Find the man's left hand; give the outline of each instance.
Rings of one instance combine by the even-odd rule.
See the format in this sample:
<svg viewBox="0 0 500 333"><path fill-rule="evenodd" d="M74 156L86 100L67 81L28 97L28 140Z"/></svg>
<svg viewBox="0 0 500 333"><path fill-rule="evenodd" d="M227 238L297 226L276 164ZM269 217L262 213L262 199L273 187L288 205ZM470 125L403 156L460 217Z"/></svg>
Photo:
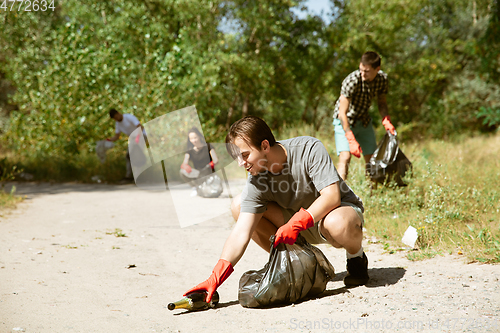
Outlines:
<svg viewBox="0 0 500 333"><path fill-rule="evenodd" d="M289 221L277 230L274 245L275 248L279 243L294 244L299 234L302 230L306 230L314 225L314 220L311 214L305 209L301 208L299 212L295 213Z"/></svg>

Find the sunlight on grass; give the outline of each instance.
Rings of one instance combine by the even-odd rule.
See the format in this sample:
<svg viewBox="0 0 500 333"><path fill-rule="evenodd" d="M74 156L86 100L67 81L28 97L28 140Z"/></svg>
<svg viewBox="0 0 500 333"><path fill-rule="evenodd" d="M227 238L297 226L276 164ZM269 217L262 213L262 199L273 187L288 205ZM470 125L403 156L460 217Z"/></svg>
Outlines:
<svg viewBox="0 0 500 333"><path fill-rule="evenodd" d="M352 189L364 199L368 233L380 238L385 236L391 240L393 246L403 246L400 240L407 227L412 226L418 230L419 236L418 244L420 253L411 253L409 259L423 258L435 255L441 251L447 253L464 254L470 261L491 262L500 262L500 175L499 171L500 136L480 137L464 139L457 142L446 142L435 140L422 143L414 143L401 147L413 164L413 176L405 178L408 184L407 188L381 187L371 192L362 172L358 169Z"/></svg>

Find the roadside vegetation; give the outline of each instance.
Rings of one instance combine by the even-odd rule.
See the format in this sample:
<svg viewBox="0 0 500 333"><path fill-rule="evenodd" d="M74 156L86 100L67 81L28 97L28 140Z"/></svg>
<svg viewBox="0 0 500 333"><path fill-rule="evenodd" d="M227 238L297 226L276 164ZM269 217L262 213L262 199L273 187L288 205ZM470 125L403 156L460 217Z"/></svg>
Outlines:
<svg viewBox="0 0 500 333"><path fill-rule="evenodd" d="M420 260L444 253L463 255L471 262L500 263L500 160L500 133L490 135L457 136L447 141L435 139L400 143L400 147L413 165L413 170L405 179L408 187L397 187L394 183L372 189L370 181L366 179L364 172L364 163L360 159L352 158L348 184L363 200L365 207L365 218L368 237L374 236L389 254L398 251L408 250L401 240L404 233L409 226L416 228L419 234L416 249L408 252L408 260ZM335 164L338 160L335 151L335 146L331 133L325 132L317 135L326 145ZM299 135L313 135L310 127L286 129L281 137ZM383 128L379 128L378 135L381 139Z"/></svg>

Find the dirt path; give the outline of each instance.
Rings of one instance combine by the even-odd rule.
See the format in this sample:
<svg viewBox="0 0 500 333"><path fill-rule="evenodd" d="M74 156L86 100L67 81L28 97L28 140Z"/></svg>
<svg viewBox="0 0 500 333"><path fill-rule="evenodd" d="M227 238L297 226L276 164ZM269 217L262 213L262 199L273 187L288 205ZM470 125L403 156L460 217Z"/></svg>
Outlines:
<svg viewBox="0 0 500 333"><path fill-rule="evenodd" d="M219 256L224 242L231 230L233 222L228 212L201 224L181 228L177 220L172 199L168 192L154 192L139 190L133 185L17 184L17 193L29 196L16 210L0 217L0 332L256 332L470 332L500 332L500 265L465 264L461 257L445 256L421 262L409 262L403 253L385 254L379 245L365 241L364 247L370 261L370 281L367 286L345 289L342 280L345 275L345 252L325 246L320 246L335 267L337 275L320 297L293 305L267 309L248 309L240 306L237 299L238 279L246 270L262 268L269 257L252 242L230 278L218 289L222 300L217 309L194 313L166 310L167 303L179 299L184 291L207 278Z"/></svg>

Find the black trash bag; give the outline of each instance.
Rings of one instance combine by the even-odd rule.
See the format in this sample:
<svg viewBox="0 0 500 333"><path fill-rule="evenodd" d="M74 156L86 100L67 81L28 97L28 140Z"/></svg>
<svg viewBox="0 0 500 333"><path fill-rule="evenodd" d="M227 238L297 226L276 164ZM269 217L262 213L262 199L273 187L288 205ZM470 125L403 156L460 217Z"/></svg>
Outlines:
<svg viewBox="0 0 500 333"><path fill-rule="evenodd" d="M367 170L372 180L378 183L385 183L394 180L398 186L407 186L402 179L407 171L411 169L412 165L411 163L399 147L397 139L397 135L393 135L387 132L375 151L370 160Z"/></svg>
<svg viewBox="0 0 500 333"><path fill-rule="evenodd" d="M257 271L253 270L245 272L240 279L239 286L238 300L242 306L251 308L293 303L322 293L326 288L327 282L334 277L334 269L322 251L307 242L300 234L295 244L291 245L280 243L275 249L272 244L269 260L263 268ZM274 244L274 234L270 240Z"/></svg>

